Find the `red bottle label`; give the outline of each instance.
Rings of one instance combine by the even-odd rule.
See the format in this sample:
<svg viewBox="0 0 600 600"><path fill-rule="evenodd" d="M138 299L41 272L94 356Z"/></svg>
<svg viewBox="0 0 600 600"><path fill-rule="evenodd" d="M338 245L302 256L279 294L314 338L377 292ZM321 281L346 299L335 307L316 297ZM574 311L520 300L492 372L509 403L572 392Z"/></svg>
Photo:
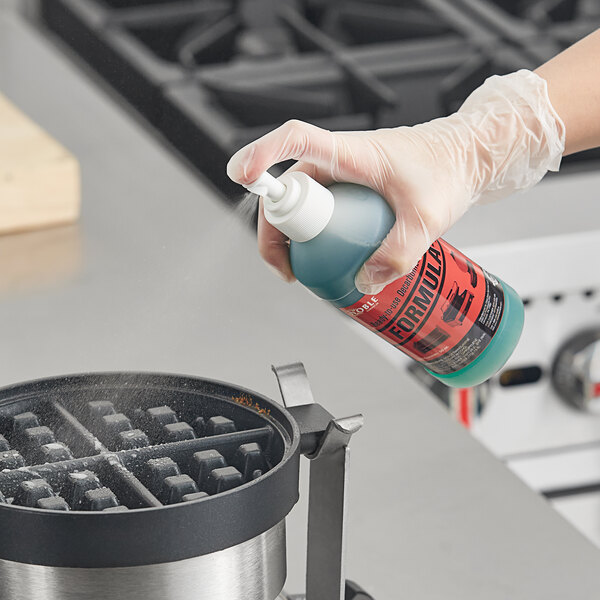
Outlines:
<svg viewBox="0 0 600 600"><path fill-rule="evenodd" d="M408 274L387 285L378 295L367 295L351 306L340 309L431 370L440 374L453 373L473 362L487 346L498 329L504 309L504 294L500 282L442 239L435 242L412 271Z"/></svg>

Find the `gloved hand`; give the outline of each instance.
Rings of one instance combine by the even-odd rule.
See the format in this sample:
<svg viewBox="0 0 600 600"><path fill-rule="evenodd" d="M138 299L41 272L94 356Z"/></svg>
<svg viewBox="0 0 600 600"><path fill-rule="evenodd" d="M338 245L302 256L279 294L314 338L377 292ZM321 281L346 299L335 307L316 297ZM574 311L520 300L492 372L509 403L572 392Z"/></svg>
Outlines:
<svg viewBox="0 0 600 600"><path fill-rule="evenodd" d="M396 213L396 223L381 246L365 264L356 277L357 288L364 293L378 293L384 285L409 272L435 240L443 235L474 202L501 198L519 190L528 189L538 182L548 170L558 170L564 149L565 132L563 123L550 104L545 81L534 73L523 70L509 75L492 77L470 95L457 113L416 126L360 132L330 132L299 121L290 121L240 150L230 159L227 169L230 178L241 184L253 183L260 174L276 163L289 159L298 160L292 169L303 171L326 186L337 180L361 184L380 192ZM264 260L289 282L294 280L289 261L287 238L264 219L261 205L258 230L259 250Z"/></svg>

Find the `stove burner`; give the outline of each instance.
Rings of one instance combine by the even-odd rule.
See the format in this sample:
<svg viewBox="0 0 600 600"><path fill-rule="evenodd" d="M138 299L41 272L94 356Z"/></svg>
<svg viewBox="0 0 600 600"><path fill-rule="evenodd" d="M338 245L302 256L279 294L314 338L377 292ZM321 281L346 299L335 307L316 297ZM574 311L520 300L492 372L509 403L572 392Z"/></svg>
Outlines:
<svg viewBox="0 0 600 600"><path fill-rule="evenodd" d="M600 25L600 7L595 0L418 0L399 3L393 0L177 0L55 0L42 3L44 20L122 93L198 171L210 178L226 195L240 193L225 175L226 160L238 148L290 118L301 119L334 130L354 130L414 124L452 113L486 77L525 68L534 68ZM600 156L596 150L566 160L582 161Z"/></svg>

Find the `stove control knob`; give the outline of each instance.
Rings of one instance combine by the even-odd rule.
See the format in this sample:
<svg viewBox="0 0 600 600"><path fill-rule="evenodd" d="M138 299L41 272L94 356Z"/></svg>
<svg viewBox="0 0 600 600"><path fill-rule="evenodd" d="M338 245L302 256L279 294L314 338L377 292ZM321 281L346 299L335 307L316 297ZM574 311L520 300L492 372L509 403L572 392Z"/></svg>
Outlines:
<svg viewBox="0 0 600 600"><path fill-rule="evenodd" d="M569 339L560 347L552 367L552 381L554 387L562 399L578 409L593 413L600 414L600 327L583 331Z"/></svg>

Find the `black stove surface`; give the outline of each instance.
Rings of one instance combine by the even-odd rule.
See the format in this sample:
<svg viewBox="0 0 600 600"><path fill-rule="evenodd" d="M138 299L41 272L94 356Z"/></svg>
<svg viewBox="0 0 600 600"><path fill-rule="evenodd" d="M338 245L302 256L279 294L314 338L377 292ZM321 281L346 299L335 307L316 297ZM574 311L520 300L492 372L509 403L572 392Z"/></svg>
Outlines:
<svg viewBox="0 0 600 600"><path fill-rule="evenodd" d="M301 119L329 129L354 130L414 124L454 112L469 94L490 75L507 73L522 68L532 69L600 26L600 3L596 0L101 0L47 0L41 4L45 22L107 79L201 174L207 176L226 196L240 192L226 177L225 166L230 155L238 148L287 120ZM566 160L587 167L600 157L597 151L573 156Z"/></svg>

